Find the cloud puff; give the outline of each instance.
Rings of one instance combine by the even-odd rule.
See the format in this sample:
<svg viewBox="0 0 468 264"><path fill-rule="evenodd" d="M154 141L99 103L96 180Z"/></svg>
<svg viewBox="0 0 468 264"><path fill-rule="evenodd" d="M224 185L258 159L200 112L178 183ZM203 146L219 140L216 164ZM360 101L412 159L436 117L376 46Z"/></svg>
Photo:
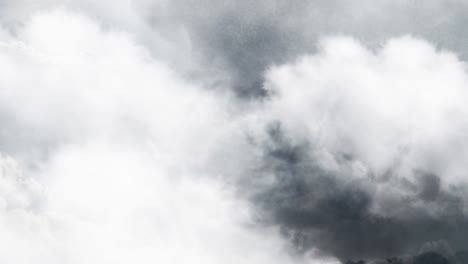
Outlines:
<svg viewBox="0 0 468 264"><path fill-rule="evenodd" d="M271 67L266 76L265 88L271 97L262 106L262 113L270 117L270 125L266 126L268 133L264 142L259 144L264 146L264 175L275 175L267 185L266 192L256 196L273 218L293 234L298 244L306 247L316 245L332 251L343 259L386 256L405 253L416 249L426 240L447 239L458 249L467 244L458 232L467 227L465 190L467 186L465 161L467 151L466 136L467 124L463 121L467 115L466 64L450 52L436 49L428 42L409 36L390 40L375 52L352 38L344 37L332 37L323 39L316 54L302 57L293 63Z"/></svg>
<svg viewBox="0 0 468 264"><path fill-rule="evenodd" d="M454 54L444 51L437 51L427 42L409 37L391 40L375 53L350 38L335 38L323 40L318 54L301 58L294 64L272 68L268 75L268 88L273 94L271 110L297 137L310 139L334 153L339 152L348 154L369 165L372 170L379 172L390 169L397 160L403 163L410 157L415 170L419 166L444 174L445 179L457 180L456 169L447 167L446 164L459 165L457 169L462 169L464 146L459 144L455 149L451 141L464 141L466 125L461 119L468 111L464 103L467 93L465 86L467 79L464 63L458 60ZM452 169L451 174L443 171ZM458 171L461 178L464 172Z"/></svg>

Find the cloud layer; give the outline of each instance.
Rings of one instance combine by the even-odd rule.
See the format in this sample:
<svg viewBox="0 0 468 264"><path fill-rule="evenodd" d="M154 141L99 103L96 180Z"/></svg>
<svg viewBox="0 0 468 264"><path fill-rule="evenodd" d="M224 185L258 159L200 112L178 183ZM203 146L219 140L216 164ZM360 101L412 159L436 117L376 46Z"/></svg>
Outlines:
<svg viewBox="0 0 468 264"><path fill-rule="evenodd" d="M262 94L261 85L263 78L262 73L273 63L285 63L304 54L316 51L316 43L323 35L338 34L350 34L361 40L367 45L375 47L385 43L388 38L409 34L428 39L436 45L453 50L465 59L467 39L464 29L466 15L468 7L463 0L432 0L428 1L416 0L385 0L378 3L367 0L359 0L352 3L343 0L323 1L293 1L277 0L245 1L181 0L168 1L164 0L103 1L75 0L64 1L50 0L33 1L29 0L14 1L4 0L0 2L0 19L8 30L16 31L34 14L59 7L87 14L105 27L122 29L135 35L137 42L144 44L154 56L171 62L180 71L202 80L211 87L228 86L244 96L257 96Z"/></svg>
<svg viewBox="0 0 468 264"><path fill-rule="evenodd" d="M441 257L453 262L460 250L466 250L468 225L467 186L467 89L464 37L458 37L466 7L462 1L429 1L422 5L401 1L385 1L376 6L364 0L353 6L342 1L304 3L297 1L131 1L24 1L0 1L0 196L0 248L8 249L0 254L1 263L292 263L338 263L351 259L384 258L407 254L419 256L404 261Z"/></svg>

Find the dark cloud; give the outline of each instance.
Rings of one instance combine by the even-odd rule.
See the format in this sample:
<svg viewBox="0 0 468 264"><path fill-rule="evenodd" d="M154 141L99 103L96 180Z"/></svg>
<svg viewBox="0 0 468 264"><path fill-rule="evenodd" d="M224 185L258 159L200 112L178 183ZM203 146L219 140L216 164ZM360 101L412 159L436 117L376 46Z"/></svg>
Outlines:
<svg viewBox="0 0 468 264"><path fill-rule="evenodd" d="M429 173L428 174L424 173L420 176L420 184L419 182L420 190L420 198L426 201L432 201L436 200L439 194L440 190L440 179L437 175Z"/></svg>
<svg viewBox="0 0 468 264"><path fill-rule="evenodd" d="M417 171L417 181L408 183L414 186L415 194L410 197L399 197L408 202L399 204L402 212L411 211L411 215L383 216L372 212L372 206L376 199L375 187L381 183L376 180L360 180L340 172L331 172L322 168L309 154L313 146L309 143L291 144L282 131L280 124L276 123L269 127L270 144L266 146L262 172L275 175L274 183L254 192L253 199L266 215L271 224L277 224L282 228L283 234L291 239L299 252L316 247L343 260L356 259L388 258L418 251L421 246L428 241L447 240L457 251L465 248L468 242L465 235L468 231L468 219L464 216L462 196L440 190L440 178L434 174ZM442 211L442 216L431 216L424 208L416 209L411 206L415 203L421 203L428 207L435 207ZM427 259L434 257L436 262L442 260L430 255L422 255L413 263L421 263ZM339 159L343 166L354 159L348 155L344 155Z"/></svg>

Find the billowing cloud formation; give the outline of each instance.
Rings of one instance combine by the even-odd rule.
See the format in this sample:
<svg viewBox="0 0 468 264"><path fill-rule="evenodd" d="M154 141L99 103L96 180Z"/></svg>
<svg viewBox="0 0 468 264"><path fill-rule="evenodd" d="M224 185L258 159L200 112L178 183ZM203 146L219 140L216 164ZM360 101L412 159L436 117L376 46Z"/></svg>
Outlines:
<svg viewBox="0 0 468 264"><path fill-rule="evenodd" d="M384 2L375 10L367 0L354 7L341 2L241 1L83 1L26 1L1 1L0 22L0 155L0 247L10 249L0 254L1 263L292 263L336 263L350 259L381 258L410 254L403 263L423 263L429 258L453 262L463 256L468 228L467 209L466 155L467 77L462 39L441 38L424 24L406 27L408 20L428 17L437 10L443 10L435 22L443 32L459 24L465 5L458 1L430 1L419 8L404 1ZM426 37L429 41L409 36L393 37L407 32ZM350 33L352 37L337 37L335 33ZM455 54L438 46L453 48Z"/></svg>
<svg viewBox="0 0 468 264"><path fill-rule="evenodd" d="M2 149L0 190L1 210L1 248L0 263L152 263L156 262L191 263L303 263L288 253L288 246L273 228L263 228L255 224L249 204L234 195L234 188L216 175L210 175L209 155L236 117L225 102L230 96L213 93L188 83L162 63L155 61L125 33L105 30L84 16L58 10L35 16L14 36L3 34L0 50L0 98L2 127L1 138Z"/></svg>
<svg viewBox="0 0 468 264"><path fill-rule="evenodd" d="M465 163L468 146L465 142L467 124L462 120L468 114L465 65L452 53L437 50L427 42L409 37L390 40L374 53L351 38L337 37L324 39L317 54L303 57L294 63L272 68L267 74L265 86L271 97L263 110L274 121L270 127L265 153L264 172L275 174L275 181L257 198L304 248L314 245L330 250L343 259L350 258L389 256L415 251L426 241L445 239L459 250L466 246L464 235L468 228L466 199L467 173Z"/></svg>
<svg viewBox="0 0 468 264"><path fill-rule="evenodd" d="M464 143L455 149L451 140L463 143L465 135L463 131L466 125L461 118L467 114L468 110L465 105L465 98L467 98L465 64L457 60L456 55L443 51L437 52L429 43L409 37L403 37L388 42L374 54L352 39L346 38L338 38L326 39L322 42L320 51L315 55L301 58L296 64L273 68L268 75L268 87L274 95L271 108L286 127L290 127L294 138L309 138L320 143L324 148L350 155L368 164L371 169L380 173L398 165L397 162L411 164L415 170L418 166L443 174L455 181L464 175L463 166L456 168L451 167L463 164Z"/></svg>

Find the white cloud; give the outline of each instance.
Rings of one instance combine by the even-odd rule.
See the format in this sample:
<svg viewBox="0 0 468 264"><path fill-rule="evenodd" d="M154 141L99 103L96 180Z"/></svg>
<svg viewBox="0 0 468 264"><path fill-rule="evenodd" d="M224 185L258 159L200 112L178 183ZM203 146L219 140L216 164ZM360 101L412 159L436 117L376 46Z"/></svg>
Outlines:
<svg viewBox="0 0 468 264"><path fill-rule="evenodd" d="M273 94L272 99L266 106L272 119L280 120L291 140L296 142L309 141L320 151L327 153L336 158L343 154L349 155L357 162L361 171L368 172L367 177L377 176L377 182L388 182L381 185L377 184L376 197L382 199L396 199L401 203L415 194L417 185L408 185L405 178L413 182L417 180L417 170L432 172L442 177L443 187L448 189L467 183L465 162L468 154L467 133L468 125L464 120L468 114L468 108L466 102L468 98L466 64L448 51L438 50L424 40L408 36L390 40L374 52L352 38L344 37L333 37L322 39L318 54L302 57L294 63L272 67L267 74L266 88ZM430 214L438 215L437 209L423 202L417 205L437 211ZM388 170L393 170L394 177L385 181ZM380 206L386 201L375 199L375 203ZM387 215L393 212L383 210ZM407 208L403 206L395 210Z"/></svg>
<svg viewBox="0 0 468 264"><path fill-rule="evenodd" d="M235 195L235 191L219 174L223 170L211 161L219 140L227 141L226 135L235 135L236 103L229 95L206 90L196 84L190 84L163 63L156 61L128 35L122 31L106 30L85 16L62 10L36 14L15 36L2 34L0 50L0 111L3 124L0 140L8 157L1 160L0 196L1 200L0 245L3 249L0 258L2 263L227 263L303 263L288 253L288 246L275 229L258 227L249 204Z"/></svg>

